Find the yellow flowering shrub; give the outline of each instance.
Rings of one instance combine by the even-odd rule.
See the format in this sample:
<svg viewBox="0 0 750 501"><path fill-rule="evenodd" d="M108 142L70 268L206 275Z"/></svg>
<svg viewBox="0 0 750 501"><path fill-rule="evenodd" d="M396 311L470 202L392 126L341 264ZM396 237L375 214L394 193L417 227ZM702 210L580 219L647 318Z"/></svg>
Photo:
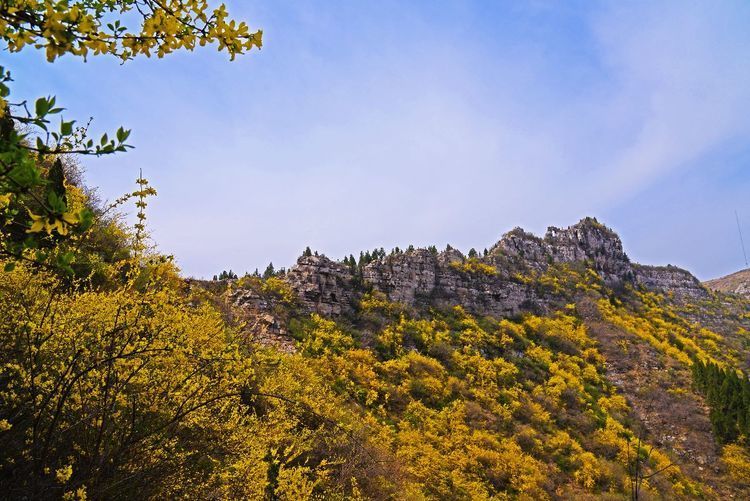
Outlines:
<svg viewBox="0 0 750 501"><path fill-rule="evenodd" d="M277 277L270 277L262 282L261 289L264 293L270 294L278 298L284 303L291 304L295 301L296 296L290 285L286 282Z"/></svg>
<svg viewBox="0 0 750 501"><path fill-rule="evenodd" d="M251 32L247 24L229 19L224 4L212 9L203 1L141 3L134 0L119 0L115 2L97 1L85 3L54 2L47 0L17 0L4 9L0 21L0 34L11 52L18 52L28 45L44 49L48 60L52 61L66 53L82 57L90 55L111 54L125 61L139 55L151 56L152 52L160 57L180 49L192 50L197 46L216 43L219 50L227 50L231 57L256 47L260 49L262 42L262 31ZM139 23L138 29L129 29L124 25L128 20ZM134 14L128 17L121 15L128 12Z"/></svg>
<svg viewBox="0 0 750 501"><path fill-rule="evenodd" d="M450 263L450 267L456 270L464 273L480 275L493 276L497 274L497 268L482 262L478 258L470 257L463 261L454 261Z"/></svg>
<svg viewBox="0 0 750 501"><path fill-rule="evenodd" d="M169 283L170 269L166 264L150 271L148 283L141 291L132 285L110 292L87 289L65 292L59 278L18 265L13 272L0 274L0 377L3 381L0 400L11 428L7 433L24 440L10 441L1 462L20 461L18 468L27 467L26 481L43 485L50 480L39 471L54 470L52 477L76 489L84 479L106 475L98 484L85 485L90 495L97 496L111 483L117 483L123 493L136 485L128 482L131 469L160 471L159 477L140 476L137 486L153 493L178 489L183 477L209 473L211 468L198 462L186 469L181 460L191 454L206 454L220 446L210 446L208 442L226 432L226 426L239 418L242 389L255 377L249 359L243 357L218 313L206 305L190 306ZM192 444L180 440L180 435L201 429ZM180 443L181 453L171 450Z"/></svg>
<svg viewBox="0 0 750 501"><path fill-rule="evenodd" d="M326 319L314 313L311 317L311 326L305 333L304 338L300 341L299 346L301 352L310 355L321 355L329 353L339 353L353 347L354 341L351 336L345 333L339 329L335 322Z"/></svg>
<svg viewBox="0 0 750 501"><path fill-rule="evenodd" d="M750 484L750 454L746 448L736 444L729 444L723 447L721 459L729 472L733 479L744 484Z"/></svg>

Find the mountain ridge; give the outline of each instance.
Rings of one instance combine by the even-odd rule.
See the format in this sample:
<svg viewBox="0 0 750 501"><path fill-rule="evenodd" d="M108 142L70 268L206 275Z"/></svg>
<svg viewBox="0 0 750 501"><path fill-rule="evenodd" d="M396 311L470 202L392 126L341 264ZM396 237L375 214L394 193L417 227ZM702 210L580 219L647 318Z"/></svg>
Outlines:
<svg viewBox="0 0 750 501"><path fill-rule="evenodd" d="M468 257L450 246L441 252L419 249L396 252L368 263L359 270L321 255L302 255L283 278L300 298L301 305L309 311L326 315L339 315L352 312L352 305L365 288L370 287L385 294L391 300L408 304L458 304L475 313L507 316L526 311L546 310L549 305L549 294L529 281L533 276L543 274L553 265L574 265L583 263L598 273L607 285L618 287L627 285L642 286L650 290L671 293L681 297L697 299L707 297L708 292L690 272L674 266L654 266L632 263L625 252L620 238L614 231L589 216L565 229L550 227L543 238L516 228L508 232L491 248L486 256Z"/></svg>

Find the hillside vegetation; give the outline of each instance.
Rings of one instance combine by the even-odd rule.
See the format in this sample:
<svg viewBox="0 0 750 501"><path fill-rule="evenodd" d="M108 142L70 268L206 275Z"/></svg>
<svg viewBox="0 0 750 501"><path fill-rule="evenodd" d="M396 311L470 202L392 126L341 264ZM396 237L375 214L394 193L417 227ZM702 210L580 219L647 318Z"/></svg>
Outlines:
<svg viewBox="0 0 750 501"><path fill-rule="evenodd" d="M133 191L107 205L85 186L73 155L101 156L129 150L129 131L123 128L94 142L86 127L58 117L63 110L52 96L15 104L10 98L11 73L0 67L0 497L11 499L371 499L375 500L590 499L750 499L750 317L747 298L708 291L685 269L631 264L614 232L591 217L565 229L551 228L542 239L515 228L485 252L408 248L387 253L381 248L335 262L307 248L294 267L239 277L230 270L209 281L182 278L171 257L154 251L146 229L147 199L157 193L141 175ZM42 0L0 4L0 38L8 50L43 49L48 59L101 55L122 61L213 44L233 57L261 47L262 32L229 18L223 5L209 9L207 2L91 1L77 3ZM128 227L119 212L132 201L138 222Z"/></svg>
<svg viewBox="0 0 750 501"><path fill-rule="evenodd" d="M169 259L131 247L135 233L113 220L97 220L98 239L80 245L90 264L72 277L22 263L0 275L1 347L0 481L4 491L14 498L145 498L348 499L452 499L628 497L638 484L641 496L715 499L746 494L750 459L747 444L748 384L742 369L747 369L747 315L740 315L733 331L714 332L690 318L728 305L717 295L693 303L629 286L614 291L586 264L558 265L515 278L555 297L546 311L503 318L472 313L461 307L426 307L399 303L362 283L352 314L327 316L305 310L285 273L201 283L183 281ZM262 328L230 300L239 293L252 294L273 305L274 320L286 327L283 344L260 336ZM733 297L732 308L747 308L743 301Z"/></svg>
<svg viewBox="0 0 750 501"><path fill-rule="evenodd" d="M726 276L711 280L705 281L705 286L710 289L718 292L731 293L747 296L750 295L750 270L741 270Z"/></svg>

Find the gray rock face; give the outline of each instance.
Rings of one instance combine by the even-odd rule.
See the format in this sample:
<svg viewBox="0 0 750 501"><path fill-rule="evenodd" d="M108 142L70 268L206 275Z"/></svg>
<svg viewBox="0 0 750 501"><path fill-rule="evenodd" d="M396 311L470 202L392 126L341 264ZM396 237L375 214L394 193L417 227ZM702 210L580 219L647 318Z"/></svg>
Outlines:
<svg viewBox="0 0 750 501"><path fill-rule="evenodd" d="M634 265L635 281L647 289L654 290L660 292L672 292L677 297L696 299L707 297L707 291L701 284L697 278L687 271L675 266L656 266Z"/></svg>
<svg viewBox="0 0 750 501"><path fill-rule="evenodd" d="M441 266L439 259L443 261L443 266L447 265L446 261L450 259L447 255L436 255L425 249L418 249L408 253L388 257L382 261L378 261L368 264L363 270L363 278L365 283L372 284L374 288L386 293L391 300L407 304L413 304L419 299L430 295L438 283L439 266Z"/></svg>
<svg viewBox="0 0 750 501"><path fill-rule="evenodd" d="M294 340L289 336L285 323L273 313L279 304L277 299L261 294L254 290L245 288L238 288L229 291L228 302L235 307L244 322L243 332L248 340L266 346L274 346L284 352L291 353L295 351Z"/></svg>
<svg viewBox="0 0 750 501"><path fill-rule="evenodd" d="M340 263L335 262L323 256L302 256L286 275L285 279L291 286L296 293L301 307L308 311L315 312L327 316L337 316L350 311L357 295L353 281L354 277L348 267Z"/></svg>
<svg viewBox="0 0 750 501"><path fill-rule="evenodd" d="M517 265L543 271L550 263L570 263L587 261L602 277L608 283L612 283L632 281L634 277L629 259L623 250L622 242L617 234L592 218L585 218L577 224L565 229L550 227L543 239L517 228L506 234L502 238L491 250L490 254L500 258L507 257Z"/></svg>
<svg viewBox="0 0 750 501"><path fill-rule="evenodd" d="M744 283L739 284L735 290L734 289L733 293L736 294L744 296L750 296L750 283L746 282L742 282Z"/></svg>
<svg viewBox="0 0 750 501"><path fill-rule="evenodd" d="M496 316L508 316L529 310L545 310L554 298L541 296L537 285L517 279L517 274L544 270L554 263L585 263L597 271L608 285L630 283L662 292L672 291L675 295L693 298L706 296L706 291L690 272L674 267L650 267L631 263L624 251L621 240L613 231L591 218L587 218L566 229L550 227L543 239L517 228L507 233L491 249L487 256L470 260L453 248L436 254L423 248L395 254L370 263L362 270L361 285L385 293L390 300L414 306L434 306L447 307L460 305L473 313ZM350 268L322 256L302 256L284 278L296 292L300 306L306 311L337 317L352 312L362 290Z"/></svg>
<svg viewBox="0 0 750 501"><path fill-rule="evenodd" d="M363 269L363 278L365 283L386 294L391 300L410 305L419 304L446 307L460 305L472 312L497 316L507 316L516 314L521 310L523 305L531 305L539 302L533 289L508 279L499 273L473 272L462 270L460 266L466 259L461 253L453 249L436 254L424 249L419 249L402 254L397 254L369 264Z"/></svg>

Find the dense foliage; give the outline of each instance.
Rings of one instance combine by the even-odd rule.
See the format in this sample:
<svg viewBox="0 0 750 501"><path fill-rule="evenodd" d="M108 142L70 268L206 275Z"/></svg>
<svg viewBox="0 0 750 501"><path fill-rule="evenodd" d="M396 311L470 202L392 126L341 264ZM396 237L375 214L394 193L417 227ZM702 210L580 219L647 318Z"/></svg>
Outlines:
<svg viewBox="0 0 750 501"><path fill-rule="evenodd" d="M343 498L482 499L523 496L535 499L628 493L631 440L636 436L627 402L604 377L604 360L572 304L552 316L527 316L514 321L475 317L460 308L418 313L374 293L363 296L355 323L338 323L317 315L297 317L290 325L297 340L296 354L252 344L213 307L212 295L200 288L187 289L167 259L127 257L106 265L111 278L106 288L82 279L72 284L55 274L20 265L2 276L0 438L4 452L0 466L0 487L18 497L142 497ZM662 496L693 496L711 491L673 467L644 485L644 490ZM236 284L276 299L294 315L295 295L281 278L246 276ZM656 472L670 466L670 459L659 449L647 454L643 447L643 471Z"/></svg>
<svg viewBox="0 0 750 501"><path fill-rule="evenodd" d="M666 449L655 447L630 403L607 377L607 362L579 307L591 303L604 322L631 337L622 340L624 353L637 339L662 357L693 370L696 389L706 397L725 467L739 484L750 478L750 455L746 446L750 416L750 391L746 376L736 370L748 345L747 330L738 329L738 343L692 321L665 296L633 289L612 291L586 262L520 271L511 278L558 300L548 311L506 319L480 317L461 308L415 310L366 289L361 277L365 265L388 257L383 248L344 258L361 287L355 316L334 319L300 311L294 290L273 265L240 278L229 269L201 287L181 278L171 259L148 249L145 225L146 198L156 193L140 175L135 189L110 205L100 203L82 183L72 154L99 156L128 150L126 128L90 140L89 126L58 118L62 111L53 96L16 104L10 101L10 73L0 70L0 342L0 496L24 499L176 499L528 499L624 497L638 484L644 493L661 498L717 497L714 491L676 464ZM223 4L211 9L206 1L98 0L86 1L16 0L0 2L0 38L12 52L31 46L44 50L50 62L61 56L107 55L123 60L212 44L234 56L261 45L261 33L228 18ZM259 329L226 301L239 288L270 305L273 321L283 321L294 340L283 346L257 336ZM473 250L452 268L474 278L498 273ZM123 224L116 210L131 200L138 209L138 223L131 228Z"/></svg>
<svg viewBox="0 0 750 501"><path fill-rule="evenodd" d="M76 126L76 120L65 120L55 97L40 97L33 103L11 101L11 73L0 65L0 256L12 257L5 265L9 270L20 260L56 268L72 275L74 262L79 259L77 240L91 228L95 214L68 189L65 166L72 154L97 156L123 152L132 147L127 141L131 132L121 127L114 133L101 135L96 141L89 136L90 123ZM232 58L253 48L260 48L262 31L251 33L246 23L230 19L223 4L211 10L206 1L102 0L75 2L44 0L11 0L0 2L0 39L9 51L16 52L28 47L44 49L50 62L64 55L86 58L90 54L116 57L124 62L140 55L148 57L153 50L160 57L180 49L193 50L197 45L216 44L219 50L226 50ZM142 197L154 192L142 184L135 196ZM128 30L125 23L137 23L140 29Z"/></svg>
<svg viewBox="0 0 750 501"><path fill-rule="evenodd" d="M331 383L335 390L378 422L394 451L395 462L406 475L407 490L417 498L442 499L487 499L508 496L526 496L538 499L563 495L569 497L591 493L625 493L628 489L627 454L632 431L627 427L629 408L603 376L603 360L581 322L576 319L574 307L550 317L528 316L517 322L474 317L461 309L433 313L427 318L413 317L401 307L376 294L364 297L361 315L374 324L351 330L316 316L295 332L301 351ZM665 495L695 495L702 489L674 469L647 488ZM670 464L663 453L655 452L646 468L656 470ZM363 349L362 344L367 344L368 331L374 333L375 350Z"/></svg>
<svg viewBox="0 0 750 501"><path fill-rule="evenodd" d="M262 31L251 32L247 24L230 19L224 4L210 10L206 0L97 0L82 2L39 0L5 0L0 6L0 36L7 44L9 51L16 52L28 46L44 49L48 60L53 61L62 55L69 54L85 58L89 55L111 55L125 61L139 55L151 56L152 51L160 57L180 49L193 50L197 45L216 44L219 50L226 50L232 58L255 47L260 48L262 41ZM130 20L138 29L129 29L126 25Z"/></svg>
<svg viewBox="0 0 750 501"><path fill-rule="evenodd" d="M227 425L241 419L239 402L241 391L253 375L248 358L242 357L218 314L206 306L190 307L174 285L176 278L168 263L147 267L113 291L103 291L83 285L77 290L69 290L57 277L22 266L0 276L0 387L0 428L2 486L14 497L37 498L67 492L128 497L140 491L147 495L185 489L210 471L210 464L197 458L225 452L217 438L227 434Z"/></svg>
<svg viewBox="0 0 750 501"><path fill-rule="evenodd" d="M704 395L707 403L711 407L710 417L715 437L723 443L735 442L740 437L750 437L750 381L745 374L738 373L735 369L723 368L713 362L705 363L700 360L695 360L693 364L693 378L696 389Z"/></svg>

